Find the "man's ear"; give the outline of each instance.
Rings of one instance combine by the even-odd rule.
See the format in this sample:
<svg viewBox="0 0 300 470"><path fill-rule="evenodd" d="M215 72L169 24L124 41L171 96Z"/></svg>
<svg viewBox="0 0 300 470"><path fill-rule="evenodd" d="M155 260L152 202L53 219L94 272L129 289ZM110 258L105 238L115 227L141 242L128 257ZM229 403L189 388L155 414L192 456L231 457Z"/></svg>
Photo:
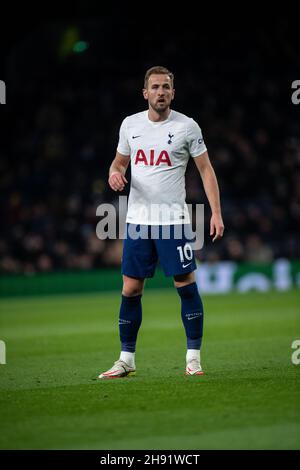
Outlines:
<svg viewBox="0 0 300 470"><path fill-rule="evenodd" d="M145 100L148 100L148 94L147 89L144 88L142 91L143 92L143 96Z"/></svg>
<svg viewBox="0 0 300 470"><path fill-rule="evenodd" d="M175 94L175 89L173 89L172 98L173 101Z"/></svg>

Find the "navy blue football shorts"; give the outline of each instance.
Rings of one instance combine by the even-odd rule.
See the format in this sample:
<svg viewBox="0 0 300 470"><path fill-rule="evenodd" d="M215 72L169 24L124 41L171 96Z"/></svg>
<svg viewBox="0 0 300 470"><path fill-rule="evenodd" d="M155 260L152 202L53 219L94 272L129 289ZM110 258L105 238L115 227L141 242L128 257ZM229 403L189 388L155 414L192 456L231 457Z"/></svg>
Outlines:
<svg viewBox="0 0 300 470"><path fill-rule="evenodd" d="M150 278L154 276L156 266L159 261L166 276L172 276L189 273L195 270L196 266L194 254L191 244L193 241L191 228L190 224L180 225L157 226L132 224L126 223L126 236L124 240L122 262L122 274L130 277L145 278Z"/></svg>

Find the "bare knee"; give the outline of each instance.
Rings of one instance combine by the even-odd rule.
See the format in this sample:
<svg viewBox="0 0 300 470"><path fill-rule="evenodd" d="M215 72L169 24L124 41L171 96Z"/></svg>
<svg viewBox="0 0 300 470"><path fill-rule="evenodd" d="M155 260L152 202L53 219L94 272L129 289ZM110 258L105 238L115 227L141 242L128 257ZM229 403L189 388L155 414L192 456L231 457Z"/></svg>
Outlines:
<svg viewBox="0 0 300 470"><path fill-rule="evenodd" d="M174 286L177 288L184 287L182 286L188 285L194 282L195 282L195 276L194 272L189 273L180 275L174 276Z"/></svg>
<svg viewBox="0 0 300 470"><path fill-rule="evenodd" d="M144 279L140 278L134 278L123 275L123 287L122 294L127 297L132 297L137 295L141 295L143 293L144 283Z"/></svg>

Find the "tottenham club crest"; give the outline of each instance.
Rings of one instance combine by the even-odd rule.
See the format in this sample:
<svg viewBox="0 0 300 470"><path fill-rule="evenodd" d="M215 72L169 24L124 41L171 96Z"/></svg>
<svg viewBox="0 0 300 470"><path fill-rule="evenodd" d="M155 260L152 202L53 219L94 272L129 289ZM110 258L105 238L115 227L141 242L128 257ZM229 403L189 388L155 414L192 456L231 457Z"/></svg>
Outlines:
<svg viewBox="0 0 300 470"><path fill-rule="evenodd" d="M172 138L175 136L173 135L169 132L168 137L169 137L168 144L171 144L172 142Z"/></svg>

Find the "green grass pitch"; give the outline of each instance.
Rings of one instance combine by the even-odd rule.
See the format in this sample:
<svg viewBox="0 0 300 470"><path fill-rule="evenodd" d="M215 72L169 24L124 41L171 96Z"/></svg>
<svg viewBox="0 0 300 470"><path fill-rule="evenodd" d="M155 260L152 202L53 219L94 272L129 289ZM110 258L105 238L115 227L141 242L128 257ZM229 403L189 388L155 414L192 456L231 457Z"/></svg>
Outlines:
<svg viewBox="0 0 300 470"><path fill-rule="evenodd" d="M165 449L300 449L300 367L291 362L293 340L300 339L300 291L221 295L217 296L204 296L205 320L202 362L205 376L185 377L185 337L180 315L180 302L175 290L151 290L146 288L143 298L143 321L138 341L136 358L137 377L105 381L95 380L98 374L111 367L119 352L118 326L119 293L92 294L10 299L1 301L0 324L0 339L6 342L6 365L0 365L0 449Z"/></svg>

